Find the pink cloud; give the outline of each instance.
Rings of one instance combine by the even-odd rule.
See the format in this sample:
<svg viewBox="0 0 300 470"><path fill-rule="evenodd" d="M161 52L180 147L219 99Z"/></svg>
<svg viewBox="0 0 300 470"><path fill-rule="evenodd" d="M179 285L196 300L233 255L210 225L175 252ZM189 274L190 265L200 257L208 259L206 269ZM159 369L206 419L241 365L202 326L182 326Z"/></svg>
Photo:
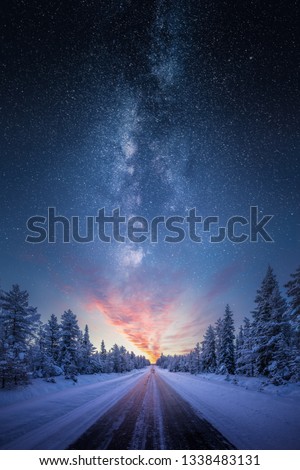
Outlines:
<svg viewBox="0 0 300 470"><path fill-rule="evenodd" d="M142 274L142 270L135 270L124 277L115 277L111 279L96 271L80 268L84 280L82 293L86 301L86 308L97 310L106 318L107 322L115 328L140 350L148 356L154 362L162 351L163 336L174 321L173 314L178 298L183 290L178 274L173 275L154 268L147 270L147 278Z"/></svg>
<svg viewBox="0 0 300 470"><path fill-rule="evenodd" d="M114 328L154 362L162 351L183 353L191 349L196 342L201 340L210 318L215 321L216 313L213 309L215 300L230 289L241 267L235 263L226 267L217 273L208 284L208 289L206 293L198 296L193 292L192 304L183 312L177 311L181 301L181 296L186 288L183 276L181 272L170 273L167 266L152 267L148 266L146 272L141 265L132 269L116 269L112 266L103 265L93 266L69 260L69 268L74 280L73 289L87 310L97 311L105 318L107 323ZM61 289L67 293L71 291L71 286L61 284Z"/></svg>

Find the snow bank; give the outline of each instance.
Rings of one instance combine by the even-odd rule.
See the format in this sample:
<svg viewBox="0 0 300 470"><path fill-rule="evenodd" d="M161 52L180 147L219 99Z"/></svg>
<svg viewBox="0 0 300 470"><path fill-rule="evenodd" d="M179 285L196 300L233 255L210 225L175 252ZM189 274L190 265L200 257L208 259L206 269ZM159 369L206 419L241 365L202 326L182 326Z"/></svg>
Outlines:
<svg viewBox="0 0 300 470"><path fill-rule="evenodd" d="M79 376L77 384L58 376L56 384L47 383L41 379L36 379L26 388L9 391L0 390L0 449L64 449L76 439L104 413L130 390L148 369L134 371L124 374L109 374L85 376Z"/></svg>
<svg viewBox="0 0 300 470"><path fill-rule="evenodd" d="M175 389L185 400L189 402L198 414L210 422L239 449L300 449L300 384L291 384L278 387L272 386L264 386L262 380L252 378L236 377L237 383L233 383L233 377L227 382L225 377L212 374L195 376L185 373L173 373L158 368L157 371L167 383Z"/></svg>
<svg viewBox="0 0 300 470"><path fill-rule="evenodd" d="M111 374L80 376L76 384L58 376L56 384L47 383L41 379L34 380L32 384L25 388L9 391L0 390L0 449L64 449L75 440L105 412L135 386L142 375L148 372L148 368L140 371L135 371L125 374ZM185 399L189 402L198 414L208 420L229 440L239 449L300 449L300 384L293 384L277 387L263 384L261 380L254 378L237 377L235 384L232 376L228 382L225 377L209 374L198 376L182 373L172 373L157 368L157 373Z"/></svg>

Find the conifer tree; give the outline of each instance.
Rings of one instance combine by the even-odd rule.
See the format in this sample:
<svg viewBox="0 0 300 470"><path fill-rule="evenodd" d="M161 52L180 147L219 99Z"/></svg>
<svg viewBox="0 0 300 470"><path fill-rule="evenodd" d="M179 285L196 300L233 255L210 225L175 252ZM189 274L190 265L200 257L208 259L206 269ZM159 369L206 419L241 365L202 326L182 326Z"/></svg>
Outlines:
<svg viewBox="0 0 300 470"><path fill-rule="evenodd" d="M63 313L62 317L61 328L61 352L60 350L61 357L60 359L66 378L74 378L78 372L79 360L79 345L80 331L76 315L69 309Z"/></svg>
<svg viewBox="0 0 300 470"><path fill-rule="evenodd" d="M15 385L28 382L29 375L29 358L30 347L33 343L39 324L39 315L34 307L29 306L29 296L27 291L21 291L19 285L15 284L9 292L3 292L1 295L1 310L0 314L1 332L1 377L2 387Z"/></svg>
<svg viewBox="0 0 300 470"><path fill-rule="evenodd" d="M215 332L212 326L209 325L204 336L202 344L202 355L201 353L202 368L204 372L214 372L216 368L216 353L215 336Z"/></svg>
<svg viewBox="0 0 300 470"><path fill-rule="evenodd" d="M254 343L253 347L254 357L255 372L272 378L275 383L279 383L283 380L288 379L290 374L289 367L289 357L288 340L289 334L288 329L288 325L285 319L285 315L287 308L286 303L280 293L277 280L272 268L269 266L265 277L262 282L261 287L257 292L255 301L256 307L253 313L254 320L253 327L253 334Z"/></svg>
<svg viewBox="0 0 300 470"><path fill-rule="evenodd" d="M89 329L87 324L85 328L81 343L80 350L80 372L83 373L87 374L91 373L95 370L95 366L93 360L93 356L95 352L95 348L91 342L90 340L89 333Z"/></svg>
<svg viewBox="0 0 300 470"><path fill-rule="evenodd" d="M300 349L300 267L294 272L296 273L291 274L291 279L285 286L287 290L287 294L289 298L289 302L288 317L291 327L291 344L299 353Z"/></svg>
<svg viewBox="0 0 300 470"><path fill-rule="evenodd" d="M252 376L254 375L253 348L253 335L251 323L249 319L245 317L244 323L240 330L237 340L236 363L236 373L241 375Z"/></svg>
<svg viewBox="0 0 300 470"><path fill-rule="evenodd" d="M52 358L54 363L58 365L60 354L60 345L61 331L59 323L56 315L52 314L50 318L45 326L45 345L46 351L48 356Z"/></svg>

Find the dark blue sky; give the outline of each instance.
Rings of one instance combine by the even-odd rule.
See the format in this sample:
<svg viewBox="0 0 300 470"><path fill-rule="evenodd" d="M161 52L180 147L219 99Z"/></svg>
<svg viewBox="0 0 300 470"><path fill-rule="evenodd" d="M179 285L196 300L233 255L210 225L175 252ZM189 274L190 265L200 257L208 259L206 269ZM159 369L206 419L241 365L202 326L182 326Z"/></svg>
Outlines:
<svg viewBox="0 0 300 470"><path fill-rule="evenodd" d="M190 348L201 337L206 326L222 315L226 302L231 304L238 324L252 308L255 294L270 262L282 285L299 264L300 213L299 206L299 127L298 58L296 1L257 2L163 1L50 1L46 2L32 1L10 1L1 8L1 90L1 254L0 277L4 290L16 281L30 292L31 299L45 319L52 313L59 315L70 306L79 317L81 326L89 322L95 344L104 336L109 346L116 340L155 356L160 352L179 352ZM68 217L96 215L99 208L120 208L125 216L187 215L188 208L196 207L201 216L218 215L223 223L232 215L248 216L250 206L258 206L261 214L275 215L268 227L275 243L246 243L196 244L186 240L179 244L117 244L105 245L99 241L86 245L56 243L31 245L25 242L27 219L35 214L46 215L48 206L56 207L57 212Z"/></svg>

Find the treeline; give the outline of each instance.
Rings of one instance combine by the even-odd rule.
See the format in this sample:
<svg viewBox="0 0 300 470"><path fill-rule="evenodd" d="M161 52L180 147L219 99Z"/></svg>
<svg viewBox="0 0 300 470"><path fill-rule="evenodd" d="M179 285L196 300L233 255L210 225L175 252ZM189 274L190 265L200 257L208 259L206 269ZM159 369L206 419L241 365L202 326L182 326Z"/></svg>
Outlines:
<svg viewBox="0 0 300 470"><path fill-rule="evenodd" d="M70 309L64 312L59 323L57 316L52 315L46 324L42 322L36 308L29 305L29 296L27 291L21 291L19 285L14 285L9 292L1 292L0 299L0 388L11 387L16 385L29 383L30 378L41 377L53 382L55 376L64 374L65 378L76 380L77 374L124 372L142 368L150 364L146 358L127 351L124 346L114 345L108 352L103 341L98 352L90 340L88 325L86 325L84 331L80 330L76 316Z"/></svg>
<svg viewBox="0 0 300 470"><path fill-rule="evenodd" d="M210 325L205 332L203 340L189 354L183 355L167 356L161 355L157 362L160 367L174 371L182 371L194 374L205 372L211 372L219 374L236 374L248 376L265 376L273 383L278 385L290 381L296 382L300 380L300 266L286 285L287 300L281 295L278 283L272 268L269 267L255 298L256 307L252 313L252 320L246 317L236 336L232 311L227 304L224 316L218 320L214 326Z"/></svg>

